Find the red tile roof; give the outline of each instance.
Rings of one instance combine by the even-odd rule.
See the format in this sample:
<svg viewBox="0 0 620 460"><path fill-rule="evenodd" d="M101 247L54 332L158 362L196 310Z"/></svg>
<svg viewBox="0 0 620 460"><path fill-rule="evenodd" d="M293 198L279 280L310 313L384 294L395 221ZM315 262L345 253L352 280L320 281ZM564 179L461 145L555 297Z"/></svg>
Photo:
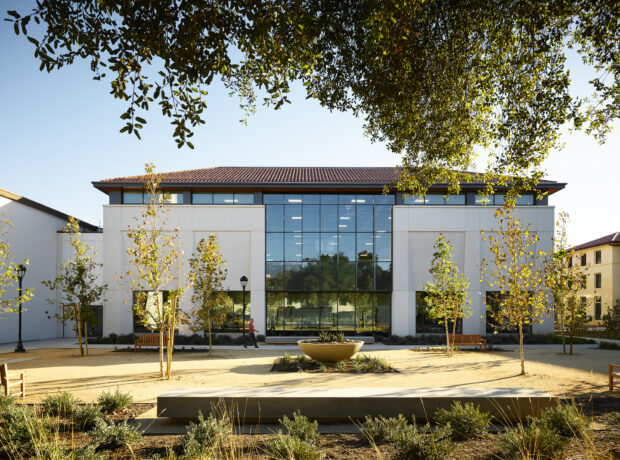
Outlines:
<svg viewBox="0 0 620 460"><path fill-rule="evenodd" d="M208 168L162 173L162 184L171 185L179 184L196 185L284 185L289 184L345 185L349 184L375 186L381 186L393 183L398 179L400 167L214 167ZM97 188L105 189L111 185L121 185L142 184L146 176L129 176L101 180L93 183ZM563 188L564 184L552 181L540 180L540 184L552 184ZM478 173L470 173L476 177Z"/></svg>
<svg viewBox="0 0 620 460"><path fill-rule="evenodd" d="M345 183L354 184L386 184L394 181L398 178L394 167L215 167L209 168L162 173L162 183L198 183L221 184L339 184ZM129 176L102 180L101 183L144 183L144 176Z"/></svg>
<svg viewBox="0 0 620 460"><path fill-rule="evenodd" d="M610 244L620 244L620 232L616 232L591 241L574 247L572 249L576 251L598 246Z"/></svg>

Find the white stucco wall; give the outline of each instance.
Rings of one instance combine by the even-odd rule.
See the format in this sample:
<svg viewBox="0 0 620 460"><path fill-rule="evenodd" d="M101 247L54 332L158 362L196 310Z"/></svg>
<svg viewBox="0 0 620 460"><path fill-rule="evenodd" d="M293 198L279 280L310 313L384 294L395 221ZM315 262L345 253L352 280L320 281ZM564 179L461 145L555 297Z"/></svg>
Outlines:
<svg viewBox="0 0 620 460"><path fill-rule="evenodd" d="M425 283L431 280L429 271L433 250L433 244L441 232L455 248L454 261L469 280L472 315L463 321L463 334L485 334L486 312L483 298L488 285L485 279L480 284L480 265L482 258L489 257L488 242L483 241L480 233L481 229L489 232L498 226L494 214L497 207L491 206L395 206L393 212L393 286L392 309L392 333L396 335L415 335L415 292L422 290ZM554 225L554 208L549 206L525 206L517 208L517 216L531 223L533 231L538 233L540 239L536 250L547 250L551 249ZM553 333L553 318L549 315L542 324L533 325L533 333Z"/></svg>
<svg viewBox="0 0 620 460"><path fill-rule="evenodd" d="M51 316L56 313L55 306L47 301L56 295L41 283L45 280L53 280L56 275L56 266L59 259L57 239L57 231L67 224L65 220L15 201L0 196L0 215L10 220L13 226L7 236L11 252L15 263L20 263L25 259L30 259L23 282L23 288L34 288L34 298L23 305L22 336L23 341L55 338L57 334L57 321ZM16 342L18 335L18 314L9 313L4 318L0 318L0 343ZM15 291L5 293L6 296L17 296L17 282L13 287Z"/></svg>
<svg viewBox="0 0 620 460"><path fill-rule="evenodd" d="M225 289L242 290L238 279L245 274L249 280L247 287L252 314L257 328L261 333L265 331L265 222L264 207L259 205L174 205L167 215L168 228L179 227L181 232L181 245L186 260L190 257L200 239L214 233L218 238L222 254L227 263L228 274ZM118 276L128 270L126 250L129 246L127 231L130 226L136 226L135 218L140 216L142 205L105 205L104 210L104 237L103 242L104 280L109 288L103 310L104 335L114 332L125 334L133 332L133 325L131 308L132 294L130 286L119 281ZM182 309L189 310L191 305L191 294L185 297L181 304Z"/></svg>

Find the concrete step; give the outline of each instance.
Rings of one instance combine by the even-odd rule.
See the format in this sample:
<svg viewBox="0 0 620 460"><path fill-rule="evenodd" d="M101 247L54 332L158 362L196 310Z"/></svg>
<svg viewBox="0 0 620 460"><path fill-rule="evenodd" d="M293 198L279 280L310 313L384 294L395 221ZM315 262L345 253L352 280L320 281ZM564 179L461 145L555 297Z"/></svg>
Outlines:
<svg viewBox="0 0 620 460"><path fill-rule="evenodd" d="M217 414L222 412L222 406L240 416L242 422L273 422L285 415L289 415L298 410L311 419L329 423L362 420L366 415L374 416L395 417L401 414L407 417L414 417L421 422L432 420L433 414L440 408L448 409L454 401L469 402L479 405L481 411L489 411L500 423L525 420L528 415L538 415L542 409L556 404L557 400L546 393L536 390L524 388L342 388L288 387L234 388L182 388L169 391L157 397L157 416L175 419L195 419L200 411L206 416L211 413Z"/></svg>
<svg viewBox="0 0 620 460"><path fill-rule="evenodd" d="M317 336L265 336L265 344L296 344L298 340L310 339L317 338ZM344 338L351 340L359 340L364 341L365 344L371 344L375 343L374 337L370 336L347 336Z"/></svg>

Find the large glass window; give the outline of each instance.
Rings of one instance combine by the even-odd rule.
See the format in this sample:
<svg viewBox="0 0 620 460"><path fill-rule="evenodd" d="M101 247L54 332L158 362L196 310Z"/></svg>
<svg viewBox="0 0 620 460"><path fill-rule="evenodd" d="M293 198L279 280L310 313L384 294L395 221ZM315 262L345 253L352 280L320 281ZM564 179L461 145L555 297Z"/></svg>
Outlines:
<svg viewBox="0 0 620 460"><path fill-rule="evenodd" d="M407 205L465 205L465 195L446 195L442 193L429 193L423 197L419 196L408 196L404 197L404 204ZM480 204L477 200L477 204Z"/></svg>
<svg viewBox="0 0 620 460"><path fill-rule="evenodd" d="M392 278L391 220L394 195L352 194L265 194L263 199L266 209L266 287L267 321L270 334L313 334L320 330L336 330L348 333L372 332L389 333L390 321Z"/></svg>
<svg viewBox="0 0 620 460"><path fill-rule="evenodd" d="M502 307L501 303L507 294L503 294L499 291L486 291L485 299L486 305L486 334L501 333L509 333L511 334L518 333L518 326L512 326L508 325L508 319L501 314ZM531 321L530 324L523 324L523 333L531 333L532 330Z"/></svg>
<svg viewBox="0 0 620 460"><path fill-rule="evenodd" d="M416 291L416 333L445 333L445 325L439 321L430 317L429 312L430 308L426 300L427 293L424 291ZM456 333L462 333L462 319L458 318L456 325ZM448 323L450 334L453 330L453 321Z"/></svg>
<svg viewBox="0 0 620 460"><path fill-rule="evenodd" d="M238 205L247 204L254 204L254 194L251 192L220 192L198 191L194 191L192 194L192 204L214 204L223 205L240 204Z"/></svg>
<svg viewBox="0 0 620 460"><path fill-rule="evenodd" d="M123 204L149 204L151 197L151 195L140 190L123 190ZM163 191L157 193L156 201L161 203L165 201L166 204L183 204L183 192L179 191Z"/></svg>

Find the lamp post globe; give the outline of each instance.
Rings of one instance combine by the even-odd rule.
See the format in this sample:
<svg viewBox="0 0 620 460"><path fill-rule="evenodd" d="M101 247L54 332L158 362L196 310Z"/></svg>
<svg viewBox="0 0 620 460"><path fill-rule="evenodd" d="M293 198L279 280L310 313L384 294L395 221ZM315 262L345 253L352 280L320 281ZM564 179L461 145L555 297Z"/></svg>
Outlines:
<svg viewBox="0 0 620 460"><path fill-rule="evenodd" d="M243 293L243 301L242 320L243 324L242 329L242 334L245 340L246 330L245 324L246 310L246 287L248 282L248 278L244 275L240 278L240 283L242 287Z"/></svg>
<svg viewBox="0 0 620 460"><path fill-rule="evenodd" d="M24 352L26 351L22 343L22 282L27 270L25 266L19 263L15 268L16 275L18 279L19 286L18 293L19 297L18 298L19 311L18 318L18 343L15 349L15 352Z"/></svg>

